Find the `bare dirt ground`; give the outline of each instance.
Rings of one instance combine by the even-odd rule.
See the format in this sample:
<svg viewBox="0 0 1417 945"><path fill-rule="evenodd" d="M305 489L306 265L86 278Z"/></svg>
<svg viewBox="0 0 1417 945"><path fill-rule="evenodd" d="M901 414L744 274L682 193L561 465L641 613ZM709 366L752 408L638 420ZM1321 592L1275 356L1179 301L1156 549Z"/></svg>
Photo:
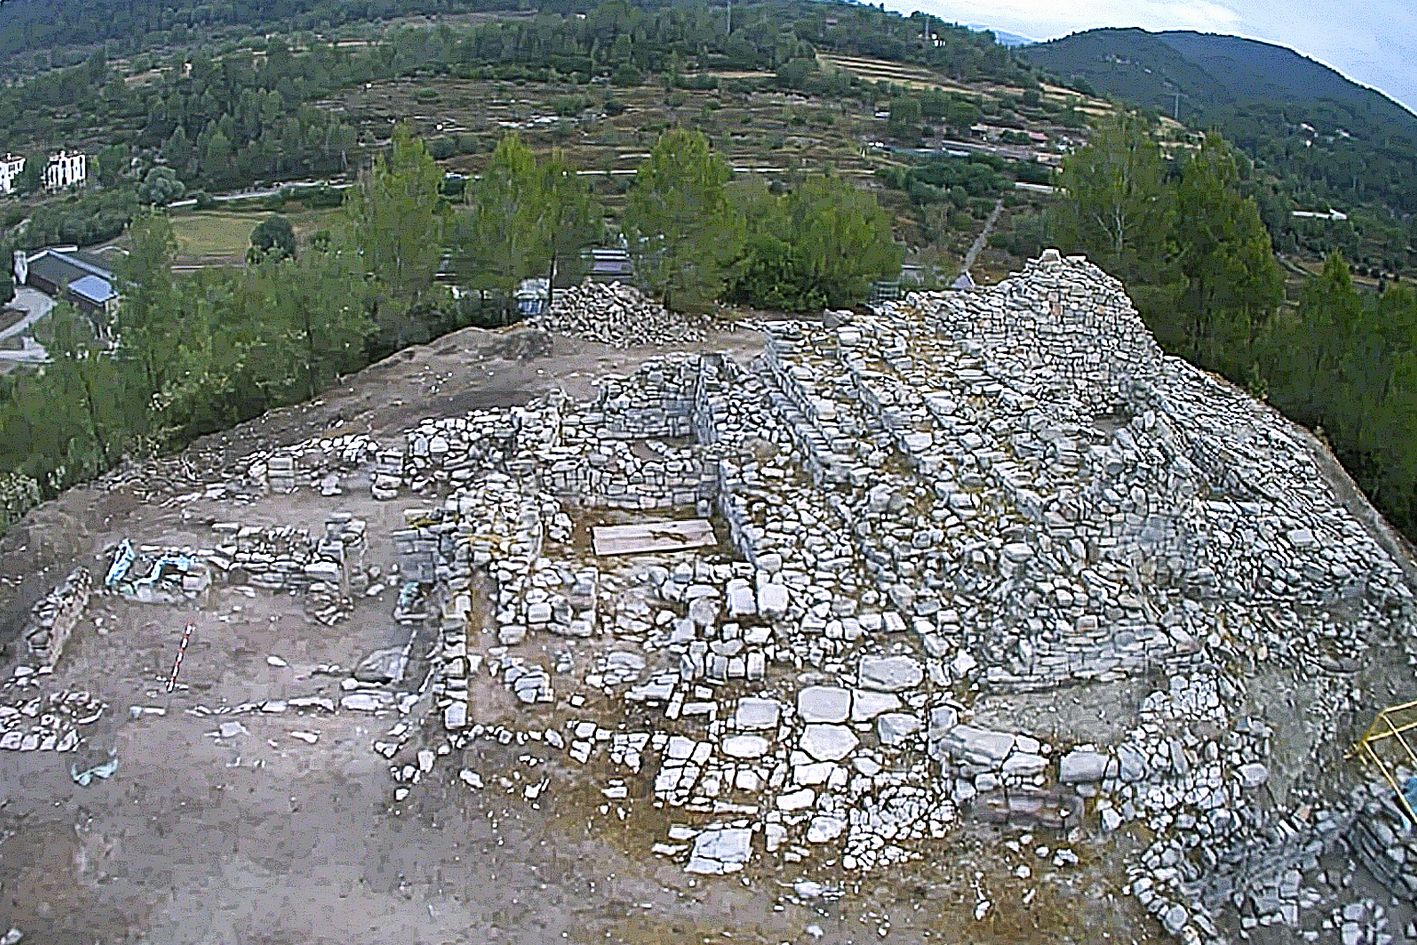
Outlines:
<svg viewBox="0 0 1417 945"><path fill-rule="evenodd" d="M427 943L952 942L1097 942L1153 940L1131 899L1104 878L1117 869L1080 870L1073 882L1026 891L1017 871L1046 839L966 829L929 861L852 880L839 900L795 901L790 869L765 863L737 877L699 881L648 851L663 825L616 817L594 784L567 772L533 803L522 796L534 765L562 765L523 746L485 741L440 764L404 804L395 803L388 765L370 746L399 719L346 711L205 715L242 704L307 696L339 699L338 677L318 670L327 663L346 667L404 635L391 618L393 590L358 600L351 618L330 629L307 619L298 598L215 586L205 601L182 605L140 604L96 593L52 675L39 679L38 691L86 690L107 704L77 753L0 751L0 933L13 926L44 945L103 943L301 945L358 941ZM163 545L210 544L213 521L319 527L329 513L344 509L369 521L367 561L388 565L395 557L390 534L415 499L376 504L364 489L325 499L308 491L243 503L205 490L251 453L325 434L365 432L388 442L421 417L457 414L476 406L513 405L556 387L586 397L596 376L627 370L656 350L623 351L557 338L551 357L528 361L496 358L496 335L469 329L371 367L318 402L272 415L197 444L182 456L66 495L38 509L0 543L0 641L13 640L28 607L79 562L103 576L105 550L124 537ZM79 787L70 770L106 759L112 750L120 765L112 778ZM164 687L186 621L197 625L174 694ZM760 339L743 331L711 338L706 347L752 354ZM454 777L462 765L483 773L488 789L471 793ZM506 690L488 691L485 714L511 711ZM995 903L983 922L973 916L979 889ZM219 739L219 723L236 720L245 731ZM0 678L22 659L7 651Z"/></svg>

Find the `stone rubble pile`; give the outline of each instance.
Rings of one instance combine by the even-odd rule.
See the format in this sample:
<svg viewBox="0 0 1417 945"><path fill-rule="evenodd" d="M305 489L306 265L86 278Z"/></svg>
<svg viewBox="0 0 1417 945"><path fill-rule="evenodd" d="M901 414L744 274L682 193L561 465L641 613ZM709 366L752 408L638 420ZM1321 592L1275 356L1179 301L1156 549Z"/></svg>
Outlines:
<svg viewBox="0 0 1417 945"><path fill-rule="evenodd" d="M828 323L769 322L764 353L749 364L711 353L653 359L628 376L606 378L588 403L560 395L418 424L399 445L351 444L377 499L422 496L397 533L400 623L428 624L438 640L429 708L440 745L416 750L413 725L402 721L375 746L392 764L400 801L438 762L478 741L539 745L597 771L610 767L605 807L627 817L645 794L669 812L670 830L654 850L703 875L740 872L761 856L858 872L922 857L969 819L1098 845L1123 832L1133 841L1125 887L1168 932L1187 943L1219 943L1257 926L1301 924L1325 941L1382 941L1385 918L1344 884L1324 881L1322 861L1345 841L1376 861L1401 844L1352 832L1353 807L1292 773L1317 768L1363 702L1349 673L1365 659L1384 659L1413 617L1412 595L1397 561L1349 510L1302 438L1271 411L1204 373L1161 353L1117 282L1084 261L1050 253L989 292L915 294L866 314L837 313ZM630 289L589 285L564 293L543 326L621 345L650 340L666 323ZM590 552L590 524L708 517L723 547L605 558ZM1034 692L1128 708L1102 735L1085 719L1043 727ZM482 723L470 692L484 678L498 681L525 727ZM1302 737L1264 686L1291 677L1306 685ZM533 801L549 782L539 771L495 782ZM1413 859L1391 854L1397 865L1372 867L1394 889L1407 888ZM1040 870L1076 869L1078 852L1053 842ZM395 697L358 691L359 709L389 709ZM462 767L454 777L476 791L483 774ZM324 468L305 457L298 468L313 480Z"/></svg>
<svg viewBox="0 0 1417 945"><path fill-rule="evenodd" d="M92 587L92 575L86 567L78 566L63 581L37 602L31 612L30 618L22 634L29 657L41 667L52 668L60 657L71 632L87 606Z"/></svg>
<svg viewBox="0 0 1417 945"><path fill-rule="evenodd" d="M106 705L85 691L64 691L30 694L29 684L35 677L28 672L19 673L0 690L0 744L0 751L42 751L71 752L78 748L82 740L81 728L100 719Z"/></svg>
<svg viewBox="0 0 1417 945"><path fill-rule="evenodd" d="M376 458L380 451L379 444L365 434L345 434L332 437L317 437L297 446L282 448L260 456L248 462L241 477L245 484L259 492L289 494L302 487L313 489L328 497L341 495L343 491L339 483L342 476L360 469Z"/></svg>
<svg viewBox="0 0 1417 945"><path fill-rule="evenodd" d="M1409 901L1417 900L1417 829L1384 784L1376 783L1358 799L1357 814L1346 838L1356 856L1385 887L1398 899ZM1400 783L1411 776L1412 772L1403 772Z"/></svg>
<svg viewBox="0 0 1417 945"><path fill-rule="evenodd" d="M644 295L635 287L616 282L607 284L585 281L579 285L555 291L549 311L528 321L542 330L568 335L621 348L701 341L704 336L702 325L690 316L672 313Z"/></svg>

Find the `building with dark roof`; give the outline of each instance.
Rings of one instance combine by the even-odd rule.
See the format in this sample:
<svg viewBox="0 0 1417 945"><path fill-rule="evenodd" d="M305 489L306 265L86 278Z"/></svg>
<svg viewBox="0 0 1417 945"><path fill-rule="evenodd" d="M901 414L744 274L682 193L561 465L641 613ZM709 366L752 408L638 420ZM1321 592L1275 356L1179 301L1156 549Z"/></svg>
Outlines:
<svg viewBox="0 0 1417 945"><path fill-rule="evenodd" d="M69 301L91 315L110 315L119 300L116 277L103 259L94 255L80 251L73 247L46 248L31 254L16 252L14 258L14 273L16 282L36 289L56 299Z"/></svg>
<svg viewBox="0 0 1417 945"><path fill-rule="evenodd" d="M593 282L608 283L613 282L634 283L634 269L633 264L626 250L619 248L594 248L587 251L588 276Z"/></svg>

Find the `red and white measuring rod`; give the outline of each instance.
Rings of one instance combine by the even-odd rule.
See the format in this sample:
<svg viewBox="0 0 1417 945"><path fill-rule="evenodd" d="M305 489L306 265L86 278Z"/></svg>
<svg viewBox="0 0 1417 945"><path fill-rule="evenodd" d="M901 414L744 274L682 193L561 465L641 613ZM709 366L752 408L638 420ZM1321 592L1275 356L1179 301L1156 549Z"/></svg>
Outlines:
<svg viewBox="0 0 1417 945"><path fill-rule="evenodd" d="M171 694L174 690L187 647L196 624L190 621L186 626L183 633L172 671L167 684L166 691Z"/></svg>

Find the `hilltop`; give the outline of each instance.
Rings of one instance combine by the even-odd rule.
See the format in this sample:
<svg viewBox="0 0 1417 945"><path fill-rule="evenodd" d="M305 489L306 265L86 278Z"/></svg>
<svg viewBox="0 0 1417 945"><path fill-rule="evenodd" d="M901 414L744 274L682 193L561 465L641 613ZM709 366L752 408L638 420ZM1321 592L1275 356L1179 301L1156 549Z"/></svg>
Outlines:
<svg viewBox="0 0 1417 945"><path fill-rule="evenodd" d="M1355 83L1331 68L1284 47L1239 37L1183 31L1153 33L1139 29L1096 29L1021 49L1018 55L1043 70L1129 103L1176 117L1191 127L1218 129L1281 180L1298 201L1381 207L1399 215L1417 211L1417 181L1413 170L1417 149L1417 116L1376 90Z"/></svg>
<svg viewBox="0 0 1417 945"><path fill-rule="evenodd" d="M1411 678L1411 558L1311 436L1235 389L1160 351L1117 281L1054 250L993 289L928 294L823 319L724 320L622 349L618 323L582 308L573 338L545 326L455 332L350 376L316 402L270 413L169 457L129 465L45 503L0 543L0 571L43 596L31 616L13 600L0 691L0 779L21 786L0 810L7 923L41 941L187 942L190 928L261 928L269 941L346 942L368 929L376 941L689 942L685 928L752 944L861 942L864 922L882 945L935 941L1196 943L1314 941L1374 944L1413 927L1405 899L1381 906L1367 869L1396 896L1417 882L1412 843L1385 845L1403 821L1341 756L1377 701L1395 700Z"/></svg>
<svg viewBox="0 0 1417 945"><path fill-rule="evenodd" d="M1355 83L1333 69L1286 47L1241 37L1185 31L1150 32L1139 29L1095 29L1032 46L1021 54L1041 67L1064 76L1079 77L1099 88L1140 105L1172 112L1174 93L1182 94L1182 115L1247 101L1272 101L1311 106L1328 100L1394 123L1394 129L1417 135L1417 116L1377 91Z"/></svg>

